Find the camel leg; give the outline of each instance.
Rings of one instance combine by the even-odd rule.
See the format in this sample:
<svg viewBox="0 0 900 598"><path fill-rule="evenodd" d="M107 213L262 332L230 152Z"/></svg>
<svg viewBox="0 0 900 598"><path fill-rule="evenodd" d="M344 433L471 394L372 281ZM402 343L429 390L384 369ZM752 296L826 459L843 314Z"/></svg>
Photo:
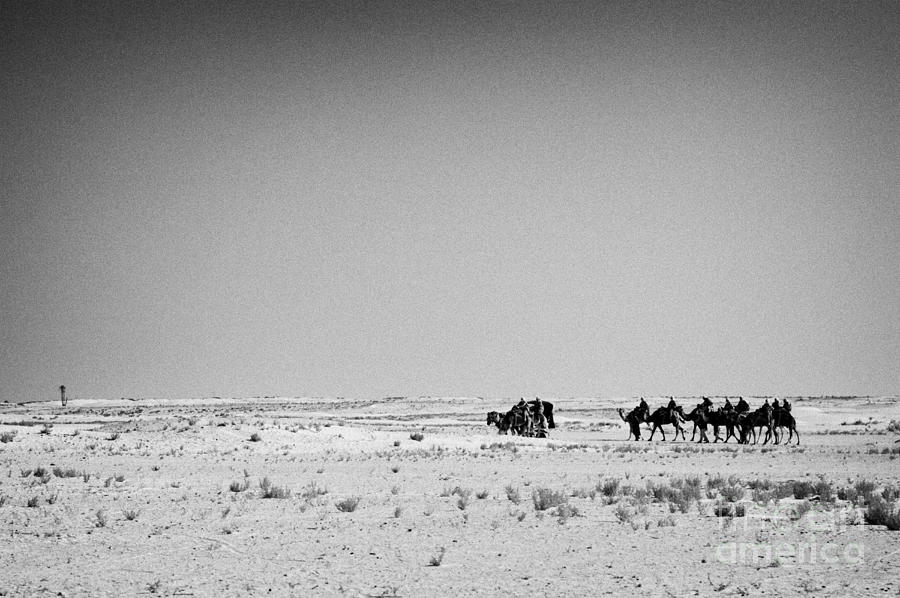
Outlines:
<svg viewBox="0 0 900 598"><path fill-rule="evenodd" d="M695 438L695 436L697 432L698 426L696 422L694 422L692 432L692 437L691 442L693 442Z"/></svg>

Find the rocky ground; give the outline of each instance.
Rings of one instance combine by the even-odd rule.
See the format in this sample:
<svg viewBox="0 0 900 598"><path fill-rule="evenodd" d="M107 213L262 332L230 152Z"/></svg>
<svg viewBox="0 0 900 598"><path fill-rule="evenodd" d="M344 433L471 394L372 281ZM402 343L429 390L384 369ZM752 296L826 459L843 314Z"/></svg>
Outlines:
<svg viewBox="0 0 900 598"><path fill-rule="evenodd" d="M634 400L554 399L557 427L548 440L502 436L484 424L487 411L507 409L513 402L472 398L392 398L376 401L271 398L184 400L132 400L0 405L0 595L121 596L293 595L406 596L501 595L597 596L900 595L900 532L886 528L900 488L900 399L794 399L801 446L699 444L683 441L630 442L615 407L633 407Z"/></svg>

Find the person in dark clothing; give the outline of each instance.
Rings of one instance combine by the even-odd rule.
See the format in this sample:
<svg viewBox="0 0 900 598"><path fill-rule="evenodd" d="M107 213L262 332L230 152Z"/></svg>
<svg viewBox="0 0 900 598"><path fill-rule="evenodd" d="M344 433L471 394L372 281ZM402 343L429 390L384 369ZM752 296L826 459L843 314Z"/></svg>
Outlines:
<svg viewBox="0 0 900 598"><path fill-rule="evenodd" d="M733 411L734 407L730 401L729 398L726 397L725 403L722 409L725 411Z"/></svg>

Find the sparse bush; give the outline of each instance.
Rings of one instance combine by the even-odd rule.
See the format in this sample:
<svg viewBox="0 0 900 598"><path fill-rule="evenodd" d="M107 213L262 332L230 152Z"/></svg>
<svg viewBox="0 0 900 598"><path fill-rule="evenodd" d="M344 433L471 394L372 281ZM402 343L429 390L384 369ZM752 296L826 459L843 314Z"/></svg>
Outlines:
<svg viewBox="0 0 900 598"><path fill-rule="evenodd" d="M88 472L82 472L82 474L81 475L84 483L88 483L90 479L92 474Z"/></svg>
<svg viewBox="0 0 900 598"><path fill-rule="evenodd" d="M393 446L395 447L399 447L401 446L401 442L400 440L396 440L393 442Z"/></svg>
<svg viewBox="0 0 900 598"><path fill-rule="evenodd" d="M392 495L398 495L400 491L400 487L396 485L393 485L390 490Z"/></svg>
<svg viewBox="0 0 900 598"><path fill-rule="evenodd" d="M102 528L107 526L107 518L105 513L101 508L95 512L95 527Z"/></svg>
<svg viewBox="0 0 900 598"><path fill-rule="evenodd" d="M243 482L237 481L232 481L228 488L232 492L237 493L245 491L248 489L250 484L248 479L245 478Z"/></svg>
<svg viewBox="0 0 900 598"><path fill-rule="evenodd" d="M344 512L354 512L356 509L360 501L360 497L349 497L335 503L339 511Z"/></svg>
<svg viewBox="0 0 900 598"><path fill-rule="evenodd" d="M264 477L259 483L261 491L261 498L266 499L285 499L289 498L291 494L291 490L285 487L274 486L268 477Z"/></svg>
<svg viewBox="0 0 900 598"><path fill-rule="evenodd" d="M662 527L675 526L676 522L673 516L669 515L664 518L657 521L657 527Z"/></svg>
<svg viewBox="0 0 900 598"><path fill-rule="evenodd" d="M635 511L631 508L624 504L620 503L616 508L615 512L614 512L617 519L620 523L630 523L633 519L635 515Z"/></svg>
<svg viewBox="0 0 900 598"><path fill-rule="evenodd" d="M707 489L716 489L726 484L726 479L722 475L718 474L707 479Z"/></svg>
<svg viewBox="0 0 900 598"><path fill-rule="evenodd" d="M417 432L409 434L410 439L416 441L420 442L424 439L424 435L421 433Z"/></svg>
<svg viewBox="0 0 900 598"><path fill-rule="evenodd" d="M521 501L521 497L518 489L508 484L505 488L506 495L508 499L515 504L519 504Z"/></svg>
<svg viewBox="0 0 900 598"><path fill-rule="evenodd" d="M67 469L63 469L59 467L54 467L53 473L56 477L65 478L77 477L81 475L78 471L73 468Z"/></svg>
<svg viewBox="0 0 900 598"><path fill-rule="evenodd" d="M556 491L546 488L537 488L532 491L532 497L535 510L542 511L564 504L568 503L568 497L562 492Z"/></svg>
<svg viewBox="0 0 900 598"><path fill-rule="evenodd" d="M44 423L41 430L39 432L40 434L44 435L48 435L52 432L53 425L48 423Z"/></svg>
<svg viewBox="0 0 900 598"><path fill-rule="evenodd" d="M832 485L824 479L820 479L814 486L815 493L819 496L820 501L829 503L834 501L834 494Z"/></svg>
<svg viewBox="0 0 900 598"><path fill-rule="evenodd" d="M576 498L580 498L584 499L589 498L593 499L596 495L596 490L592 488L577 488L572 491L572 497Z"/></svg>
<svg viewBox="0 0 900 598"><path fill-rule="evenodd" d="M5 443L9 443L13 441L16 435L16 431L7 431L0 434L0 442Z"/></svg>
<svg viewBox="0 0 900 598"><path fill-rule="evenodd" d="M580 517L581 513L575 506L568 504L562 504L557 507L556 512L559 524L565 524L570 517Z"/></svg>
<svg viewBox="0 0 900 598"><path fill-rule="evenodd" d="M895 506L877 495L872 495L868 506L864 512L864 519L867 524L874 525L882 525L886 526L888 530L895 531L900 530L900 513Z"/></svg>
<svg viewBox="0 0 900 598"><path fill-rule="evenodd" d="M301 495L304 500L310 502L323 495L327 494L328 490L324 488L320 488L315 481L311 481L302 491Z"/></svg>
<svg viewBox="0 0 900 598"><path fill-rule="evenodd" d="M714 514L718 517L745 517L746 513L745 506L742 504L726 503L719 503L714 508Z"/></svg>
<svg viewBox="0 0 900 598"><path fill-rule="evenodd" d="M42 466L33 470L33 473L34 477L43 477L47 475L49 475L48 474L47 470L43 467Z"/></svg>
<svg viewBox="0 0 900 598"><path fill-rule="evenodd" d="M38 496L34 496L27 499L26 506L30 508L34 508L40 505L40 499Z"/></svg>
<svg viewBox="0 0 900 598"><path fill-rule="evenodd" d="M441 547L437 553L430 558L429 562L429 566L437 567L440 566L445 555L446 551L446 547Z"/></svg>
<svg viewBox="0 0 900 598"><path fill-rule="evenodd" d="M761 479L757 478L757 479L751 481L746 485L752 490L769 490L773 488L773 483L768 479Z"/></svg>
<svg viewBox="0 0 900 598"><path fill-rule="evenodd" d="M397 473L400 471L400 467L396 465L395 465L391 467L391 471L396 474Z"/></svg>
<svg viewBox="0 0 900 598"><path fill-rule="evenodd" d="M462 510L466 509L469 503L470 499L468 494L464 495L461 495L458 497L457 504L458 509Z"/></svg>
<svg viewBox="0 0 900 598"><path fill-rule="evenodd" d="M773 491L769 490L765 490L760 488L756 488L752 490L751 497L754 502L761 505L766 505L773 497Z"/></svg>
<svg viewBox="0 0 900 598"><path fill-rule="evenodd" d="M720 488L719 491L723 498L729 502L736 502L742 499L745 493L744 487L739 484L728 484Z"/></svg>
<svg viewBox="0 0 900 598"><path fill-rule="evenodd" d="M612 478L610 479L598 481L596 488L604 497L611 498L618 494L620 487L620 480L616 478Z"/></svg>
<svg viewBox="0 0 900 598"><path fill-rule="evenodd" d="M857 490L853 487L842 487L837 490L836 494L838 499L844 501L848 501L852 503L856 503L859 497Z"/></svg>
<svg viewBox="0 0 900 598"><path fill-rule="evenodd" d="M120 483L125 481L125 476L122 474L116 474L114 477L115 481Z"/></svg>
<svg viewBox="0 0 900 598"><path fill-rule="evenodd" d="M870 497L874 492L876 487L874 483L870 481L862 479L856 482L854 488L858 494L864 499L868 501Z"/></svg>
<svg viewBox="0 0 900 598"><path fill-rule="evenodd" d="M109 441L113 441L117 440L120 436L120 433L116 432L108 436L107 439Z"/></svg>
<svg viewBox="0 0 900 598"><path fill-rule="evenodd" d="M135 510L123 510L123 514L126 520L131 521L136 520L139 514L139 511Z"/></svg>
<svg viewBox="0 0 900 598"><path fill-rule="evenodd" d="M815 487L811 482L805 481L793 481L792 489L794 498L799 499L805 499L814 495L815 495Z"/></svg>
<svg viewBox="0 0 900 598"><path fill-rule="evenodd" d="M485 499L489 496L489 492L487 490L484 490L476 492L476 498L477 498L481 500Z"/></svg>
<svg viewBox="0 0 900 598"><path fill-rule="evenodd" d="M257 432L253 432L255 433L252 433L249 439L252 442L258 442L262 440L262 436Z"/></svg>
<svg viewBox="0 0 900 598"><path fill-rule="evenodd" d="M402 514L402 509L400 506L396 506L394 510L394 518L400 518Z"/></svg>

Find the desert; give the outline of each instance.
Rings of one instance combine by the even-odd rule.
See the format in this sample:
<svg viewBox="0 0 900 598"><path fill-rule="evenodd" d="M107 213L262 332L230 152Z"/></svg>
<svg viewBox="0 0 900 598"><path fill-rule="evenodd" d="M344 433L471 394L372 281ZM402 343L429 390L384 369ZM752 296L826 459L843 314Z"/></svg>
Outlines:
<svg viewBox="0 0 900 598"><path fill-rule="evenodd" d="M900 400L896 397L792 397L800 444L699 443L681 439L625 440L629 429L616 412L635 406L635 398L554 398L556 426L545 439L502 434L485 422L486 412L508 410L513 400L466 397L395 397L371 400L279 397L89 400L0 404L0 516L2 527L0 595L116 596L129 595L421 596L496 595L596 596L897 595L900 590L897 519ZM874 521L873 504L888 505L886 518ZM646 399L655 407L663 397Z"/></svg>

